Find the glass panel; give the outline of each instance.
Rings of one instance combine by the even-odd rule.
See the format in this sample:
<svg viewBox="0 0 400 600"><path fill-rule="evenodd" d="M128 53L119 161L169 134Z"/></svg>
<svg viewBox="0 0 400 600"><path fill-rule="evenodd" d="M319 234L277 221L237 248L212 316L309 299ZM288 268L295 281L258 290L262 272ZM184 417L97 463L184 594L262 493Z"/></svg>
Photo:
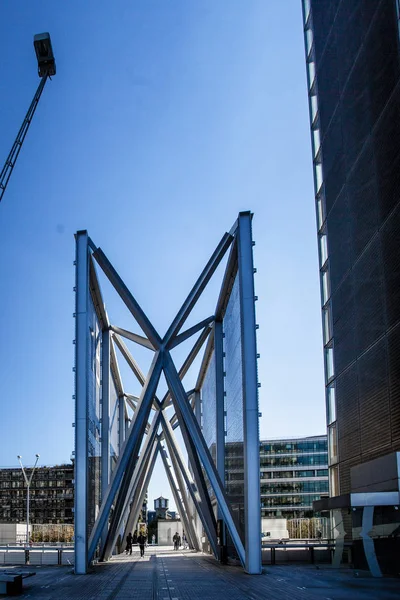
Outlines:
<svg viewBox="0 0 400 600"><path fill-rule="evenodd" d="M317 97L318 96L314 95L310 97L311 109L311 120L312 124L314 122L318 112L318 102Z"/></svg>
<svg viewBox="0 0 400 600"><path fill-rule="evenodd" d="M330 295L329 274L327 268L322 274L322 283L323 301L323 305L325 305L328 300L330 296Z"/></svg>
<svg viewBox="0 0 400 600"><path fill-rule="evenodd" d="M88 320L89 324L88 333L89 338L88 349L88 370L87 374L88 386L88 441L88 461L87 465L88 469L88 534L90 534L98 514L101 498L101 412L100 397L101 393L100 376L101 332L100 325L92 299L90 297L88 309Z"/></svg>
<svg viewBox="0 0 400 600"><path fill-rule="evenodd" d="M328 430L329 448L329 464L333 464L338 462L338 458L337 437L337 433L336 422L331 424Z"/></svg>
<svg viewBox="0 0 400 600"><path fill-rule="evenodd" d="M309 0L304 0L304 13L305 23L306 23L310 14L311 5L311 1Z"/></svg>
<svg viewBox="0 0 400 600"><path fill-rule="evenodd" d="M340 495L339 494L339 483L338 470L338 466L336 465L337 466L330 467L329 471L330 477L330 495L331 497Z"/></svg>
<svg viewBox="0 0 400 600"><path fill-rule="evenodd" d="M307 56L308 56L312 47L313 41L313 32L311 28L308 28L306 31L306 50Z"/></svg>
<svg viewBox="0 0 400 600"><path fill-rule="evenodd" d="M321 265L322 267L325 263L328 257L327 237L326 232L323 232L320 236L320 249Z"/></svg>
<svg viewBox="0 0 400 600"><path fill-rule="evenodd" d="M315 167L315 176L316 188L316 192L318 193L321 187L323 182L322 165L320 164L316 164Z"/></svg>
<svg viewBox="0 0 400 600"><path fill-rule="evenodd" d="M316 70L315 69L315 63L312 61L308 63L309 84L309 86L310 90L313 86L315 77Z"/></svg>
<svg viewBox="0 0 400 600"><path fill-rule="evenodd" d="M334 385L332 385L327 388L327 407L328 421L328 425L329 425L335 421L336 421L336 408L335 393L335 389Z"/></svg>
<svg viewBox="0 0 400 600"><path fill-rule="evenodd" d="M318 227L318 231L322 227L324 220L324 213L323 200L321 194L317 199L317 211Z"/></svg>
<svg viewBox="0 0 400 600"><path fill-rule="evenodd" d="M323 323L324 343L325 345L330 341L332 336L331 317L331 310L330 305L329 303L323 311Z"/></svg>
<svg viewBox="0 0 400 600"><path fill-rule="evenodd" d="M334 348L330 347L325 349L326 370L326 374L327 380L331 379L334 375L334 368L333 353L333 349Z"/></svg>
<svg viewBox="0 0 400 600"><path fill-rule="evenodd" d="M243 408L242 354L241 333L240 283L238 273L236 275L223 320L224 344L225 360L224 364L225 376L225 393L226 428L225 459L226 472L244 473L244 441ZM226 492L234 498L231 505L234 517L239 527L239 532L244 541L245 533L244 477L242 480L226 481ZM228 555L234 555L234 549L232 541L228 535Z"/></svg>
<svg viewBox="0 0 400 600"><path fill-rule="evenodd" d="M316 157L320 149L320 132L319 128L317 128L312 130L313 134L313 140L314 154L314 158Z"/></svg>

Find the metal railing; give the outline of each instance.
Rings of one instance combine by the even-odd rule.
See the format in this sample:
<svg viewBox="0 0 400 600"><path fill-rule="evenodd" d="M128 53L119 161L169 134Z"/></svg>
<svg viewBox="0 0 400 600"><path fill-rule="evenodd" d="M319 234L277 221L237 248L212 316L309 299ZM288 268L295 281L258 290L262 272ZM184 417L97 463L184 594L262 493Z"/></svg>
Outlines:
<svg viewBox="0 0 400 600"><path fill-rule="evenodd" d="M48 544L38 544L31 546L11 544L0 545L0 565L74 565L74 548L73 544L50 545Z"/></svg>

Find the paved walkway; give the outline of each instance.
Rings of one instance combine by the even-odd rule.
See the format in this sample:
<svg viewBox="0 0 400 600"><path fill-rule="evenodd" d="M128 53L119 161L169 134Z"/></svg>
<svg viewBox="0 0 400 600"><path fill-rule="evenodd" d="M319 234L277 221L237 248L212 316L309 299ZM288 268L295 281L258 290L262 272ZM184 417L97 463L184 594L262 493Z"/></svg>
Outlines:
<svg viewBox="0 0 400 600"><path fill-rule="evenodd" d="M354 570L336 570L326 567L283 565L266 567L262 576L248 576L238 567L223 567L211 558L198 553L147 549L147 554L142 560L137 551L131 556L120 555L108 563L96 565L91 573L84 576L75 576L70 567L36 567L36 576L25 580L24 593L20 598L44 600L126 600L130 599L151 600L343 600L398 600L400 596L400 579L376 579L355 576Z"/></svg>

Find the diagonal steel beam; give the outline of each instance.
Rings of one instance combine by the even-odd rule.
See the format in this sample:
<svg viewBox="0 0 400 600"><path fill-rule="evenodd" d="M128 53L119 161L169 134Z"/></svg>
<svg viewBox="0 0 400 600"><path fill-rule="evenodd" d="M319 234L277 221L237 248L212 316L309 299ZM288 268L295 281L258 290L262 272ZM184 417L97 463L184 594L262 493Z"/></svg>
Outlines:
<svg viewBox="0 0 400 600"><path fill-rule="evenodd" d="M214 315L212 315L183 332L172 339L170 344L168 345L168 349L172 349L196 333L211 324L214 320Z"/></svg>
<svg viewBox="0 0 400 600"><path fill-rule="evenodd" d="M150 452L154 442L160 422L160 415L158 412L154 417L147 437L138 460L137 461L132 476L129 481L127 489L123 497L120 492L118 499L119 500L121 495L122 505L122 510L118 511L116 506L111 520L107 538L102 554L102 560L106 560L110 557L115 546L122 523L126 517L126 513L129 508L131 501L148 460Z"/></svg>
<svg viewBox="0 0 400 600"><path fill-rule="evenodd" d="M184 477L188 489L203 525L205 531L210 542L211 547L216 557L218 556L217 547L216 526L216 522L201 465L194 445L185 423L180 412L178 404L175 407L180 423L181 431L187 451L194 478L194 482L191 476L188 468L183 458L168 419L162 414L161 418L162 420L161 424L164 434L166 440L169 439L175 451L175 455L180 469Z"/></svg>
<svg viewBox="0 0 400 600"><path fill-rule="evenodd" d="M237 240L236 237L231 247L219 295L215 311L215 320L222 320L230 294L230 291L233 285L238 266L238 247Z"/></svg>
<svg viewBox="0 0 400 600"><path fill-rule="evenodd" d="M143 503L153 472L159 449L157 440L154 440L153 444L151 447L147 463L139 482L134 496L128 520L125 529L124 538L126 538L128 532L132 530L136 523L137 523L140 511L142 509Z"/></svg>
<svg viewBox="0 0 400 600"><path fill-rule="evenodd" d="M210 336L208 338L201 364L195 386L195 390L200 390L207 371L211 355L214 349L214 332L215 324L214 322L211 332Z"/></svg>
<svg viewBox="0 0 400 600"><path fill-rule="evenodd" d="M233 240L233 236L226 232L202 272L176 316L168 330L162 342L167 346L180 330L197 301L222 259Z"/></svg>
<svg viewBox="0 0 400 600"><path fill-rule="evenodd" d="M145 377L143 373L135 360L132 356L127 347L119 335L113 333L112 337L123 356L136 377L141 385L143 386L145 381Z"/></svg>
<svg viewBox="0 0 400 600"><path fill-rule="evenodd" d="M171 435L164 436L174 472L187 518L188 522L186 527L192 546L198 551L200 550L200 546L196 531L195 530L192 519L193 518L186 491L186 486L182 472L179 465L173 441L173 435L171 431Z"/></svg>
<svg viewBox="0 0 400 600"><path fill-rule="evenodd" d="M202 332L196 341L188 355L183 364L179 370L179 376L182 380L190 368L201 349L203 345L209 336L213 328L206 327ZM162 401L162 408L165 408L171 404L171 396L169 390L165 395Z"/></svg>
<svg viewBox="0 0 400 600"><path fill-rule="evenodd" d="M115 385L118 396L124 395L124 390L119 368L118 361L115 349L114 342L110 334L110 367L112 372Z"/></svg>
<svg viewBox="0 0 400 600"><path fill-rule="evenodd" d="M110 329L117 334L130 340L142 346L154 351L155 349L151 342L146 338L137 334L116 326L112 325L111 324Z"/></svg>
<svg viewBox="0 0 400 600"><path fill-rule="evenodd" d="M243 544L233 518L231 511L225 492L224 487L217 470L192 409L187 399L186 394L179 377L174 364L168 351L164 351L164 371L167 382L171 392L176 412L180 420L182 433L187 427L190 440L194 444L203 465L229 532L243 566L245 566L245 552Z"/></svg>
<svg viewBox="0 0 400 600"><path fill-rule="evenodd" d="M175 429L179 426L179 422L176 413L169 420L171 425L173 429ZM193 409L195 405L195 395L194 397L195 390L192 390L186 393L188 398L193 397L190 401L190 405L191 405Z"/></svg>
<svg viewBox="0 0 400 600"><path fill-rule="evenodd" d="M139 451L141 441L143 437L156 390L161 373L163 364L163 353L156 352L153 359L145 384L142 390L138 407L133 416L128 439L126 441L116 465L109 487L101 505L98 517L91 534L89 542L88 557L89 562L93 559L101 532L106 524L117 493L127 484L124 480L125 471L129 470L132 457L136 461Z"/></svg>
<svg viewBox="0 0 400 600"><path fill-rule="evenodd" d="M138 399L139 398L135 397L135 401L131 395L125 394L124 396L127 402L134 412L136 409L137 403Z"/></svg>
<svg viewBox="0 0 400 600"><path fill-rule="evenodd" d="M93 254L93 256L129 310L149 340L152 344L154 348L159 349L161 345L161 338L127 287L110 262L104 253L101 248L97 248Z"/></svg>
<svg viewBox="0 0 400 600"><path fill-rule="evenodd" d="M163 447L159 440L159 450L164 466L170 487L174 497L175 503L182 520L186 534L189 540L192 547L194 547L194 543L192 539L193 533L192 527L187 513L179 493L183 490L178 490L172 473L173 467L168 462L166 451Z"/></svg>

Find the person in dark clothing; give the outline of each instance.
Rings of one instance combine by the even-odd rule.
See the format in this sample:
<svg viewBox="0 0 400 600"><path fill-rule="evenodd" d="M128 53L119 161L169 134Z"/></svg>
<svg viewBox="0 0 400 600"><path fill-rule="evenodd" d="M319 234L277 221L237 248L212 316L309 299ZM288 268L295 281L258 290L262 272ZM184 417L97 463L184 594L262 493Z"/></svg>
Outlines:
<svg viewBox="0 0 400 600"><path fill-rule="evenodd" d="M143 557L145 548L146 538L141 532L137 539L140 549L140 556Z"/></svg>
<svg viewBox="0 0 400 600"><path fill-rule="evenodd" d="M126 554L128 554L128 552L131 556L132 552L132 533L129 533L126 539Z"/></svg>
<svg viewBox="0 0 400 600"><path fill-rule="evenodd" d="M178 532L176 532L173 537L174 550L178 550L178 544L179 536Z"/></svg>

